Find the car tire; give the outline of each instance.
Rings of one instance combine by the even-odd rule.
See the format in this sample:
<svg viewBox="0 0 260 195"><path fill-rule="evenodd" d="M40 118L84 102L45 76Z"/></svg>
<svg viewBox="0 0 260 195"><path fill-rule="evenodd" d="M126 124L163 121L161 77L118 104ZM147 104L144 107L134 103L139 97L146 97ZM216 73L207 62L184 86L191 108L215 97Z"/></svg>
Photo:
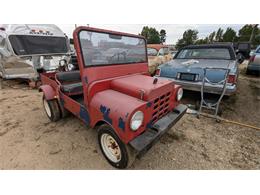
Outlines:
<svg viewBox="0 0 260 195"><path fill-rule="evenodd" d="M62 101L58 101L60 111L61 115L61 118L67 118L65 117L69 116L70 113L64 106L61 102Z"/></svg>
<svg viewBox="0 0 260 195"><path fill-rule="evenodd" d="M246 73L247 75L251 75L251 71L248 69L246 69Z"/></svg>
<svg viewBox="0 0 260 195"><path fill-rule="evenodd" d="M56 99L52 100L46 100L45 96L43 96L43 106L46 114L49 119L54 122L58 121L61 117L61 114L58 103Z"/></svg>
<svg viewBox="0 0 260 195"><path fill-rule="evenodd" d="M98 142L103 155L109 163L109 164L118 169L124 169L130 167L134 161L136 156L132 148L122 142L114 131L109 125L105 124L101 125L98 129Z"/></svg>

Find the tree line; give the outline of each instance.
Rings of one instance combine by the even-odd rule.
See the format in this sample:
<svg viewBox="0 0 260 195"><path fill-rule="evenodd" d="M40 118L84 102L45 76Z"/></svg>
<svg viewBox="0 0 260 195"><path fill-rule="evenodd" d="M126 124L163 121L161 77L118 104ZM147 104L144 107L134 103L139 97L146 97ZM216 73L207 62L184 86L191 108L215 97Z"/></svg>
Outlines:
<svg viewBox="0 0 260 195"><path fill-rule="evenodd" d="M216 42L247 42L251 41L252 46L255 47L260 44L260 30L257 26L257 25L250 24L246 24L237 32L229 26L224 32L224 29L220 28L216 31L214 31L204 38L199 39L198 36L198 31L193 29L189 29L184 32L182 38L178 40L176 44L176 48L178 49L185 46L195 44L208 44Z"/></svg>
<svg viewBox="0 0 260 195"><path fill-rule="evenodd" d="M251 41L253 47L255 47L260 44L260 28L258 28L258 25L252 24L246 24L237 32L229 26L226 30L220 28L216 31L211 32L209 35L204 38L199 38L198 35L198 31L194 29L189 29L184 32L182 36L182 38L178 39L177 43L176 44L176 48L178 49L185 46L193 44L208 44L216 42L247 42ZM166 30L162 29L158 31L154 28L146 26L144 26L142 30L141 35L143 36L147 39L147 43L150 44L161 44L165 43L166 39Z"/></svg>

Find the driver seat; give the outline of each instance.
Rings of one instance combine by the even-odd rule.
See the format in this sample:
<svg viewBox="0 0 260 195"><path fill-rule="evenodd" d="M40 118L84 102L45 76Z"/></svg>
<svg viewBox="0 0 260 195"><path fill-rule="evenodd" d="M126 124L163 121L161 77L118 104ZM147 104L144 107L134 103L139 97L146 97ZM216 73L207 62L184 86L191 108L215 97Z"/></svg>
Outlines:
<svg viewBox="0 0 260 195"><path fill-rule="evenodd" d="M79 71L72 71L68 72L60 72L56 74L57 81L58 80L61 84L61 90L65 93L69 95L78 95L83 94L83 88L81 79Z"/></svg>

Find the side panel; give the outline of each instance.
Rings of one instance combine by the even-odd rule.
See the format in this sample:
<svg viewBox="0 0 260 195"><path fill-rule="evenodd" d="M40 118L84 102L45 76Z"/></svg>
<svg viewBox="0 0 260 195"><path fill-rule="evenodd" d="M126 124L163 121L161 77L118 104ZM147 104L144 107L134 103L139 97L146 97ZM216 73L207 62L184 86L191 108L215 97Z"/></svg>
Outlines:
<svg viewBox="0 0 260 195"><path fill-rule="evenodd" d="M105 79L113 78L122 76L127 75L135 74L139 73L144 74L148 72L148 67L147 63L140 63L140 64L120 65L107 66L93 67L84 68L83 73L83 74L87 76L88 83L92 83L94 81Z"/></svg>

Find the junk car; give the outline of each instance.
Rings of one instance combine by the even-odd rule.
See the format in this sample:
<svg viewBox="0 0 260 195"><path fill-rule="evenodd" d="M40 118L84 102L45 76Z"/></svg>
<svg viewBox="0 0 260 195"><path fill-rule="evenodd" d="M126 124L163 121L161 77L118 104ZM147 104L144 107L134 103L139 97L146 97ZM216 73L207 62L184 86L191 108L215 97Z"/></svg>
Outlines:
<svg viewBox="0 0 260 195"><path fill-rule="evenodd" d="M143 155L164 134L183 116L186 111L187 107L179 102L182 97L183 92L182 88L171 81L161 79L153 78L148 75L148 64L146 42L142 36L88 27L79 27L75 30L73 35L79 71L62 72L54 73L42 73L41 76L42 85L39 90L43 92L43 106L47 115L51 121L57 121L71 112L86 124L93 128L97 129L98 135L98 142L104 156L111 165L117 168L125 168L131 165L135 158Z"/></svg>
<svg viewBox="0 0 260 195"><path fill-rule="evenodd" d="M159 65L169 61L172 59L172 55L170 51L168 46L160 44L148 44L147 47L148 57L149 73L152 75L154 75L155 71Z"/></svg>
<svg viewBox="0 0 260 195"><path fill-rule="evenodd" d="M250 58L249 61L247 68L247 74L254 73L258 74L259 76L260 72L260 45L259 45Z"/></svg>
<svg viewBox="0 0 260 195"><path fill-rule="evenodd" d="M209 80L210 82L205 83L204 92L209 93L217 94L221 94L222 92L223 85L219 84L211 84L214 83L220 83L225 79L227 79L227 83L225 93L227 96L231 95L235 93L237 88L237 80L239 72L238 67L238 61L235 54L232 44L209 44L207 45L193 45L187 46L179 50L172 60L159 66L156 72L155 77L161 78L165 78L174 82L180 85L185 89L195 91L201 91L202 82L204 77L204 68L213 68L205 75ZM226 70L229 70L228 78L226 78Z"/></svg>
<svg viewBox="0 0 260 195"><path fill-rule="evenodd" d="M34 82L39 79L39 72L48 71L55 71L59 67L61 60L64 66L64 62L68 62L70 59L70 51L69 44L68 40L66 36L57 26L49 24L7 24L0 26L0 74L3 78L8 79L14 79L18 78L23 79L27 79Z"/></svg>

